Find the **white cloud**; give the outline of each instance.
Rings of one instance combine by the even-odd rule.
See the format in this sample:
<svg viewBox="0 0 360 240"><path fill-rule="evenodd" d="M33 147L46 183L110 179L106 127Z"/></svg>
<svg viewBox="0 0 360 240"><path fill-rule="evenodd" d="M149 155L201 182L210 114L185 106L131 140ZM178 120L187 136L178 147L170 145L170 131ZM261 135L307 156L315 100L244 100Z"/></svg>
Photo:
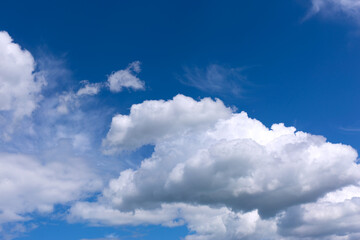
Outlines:
<svg viewBox="0 0 360 240"><path fill-rule="evenodd" d="M131 107L129 115L117 115L113 117L110 130L103 144L109 154L111 153L123 150L132 150L147 144L154 144L163 139L178 134L183 134L189 131L194 131L203 130L216 123L219 119L229 117L232 111L230 108L225 107L223 103L218 99L215 101L209 98L205 98L198 102L188 97L181 95L177 95L172 100L164 101L146 101L140 104L136 104Z"/></svg>
<svg viewBox="0 0 360 240"><path fill-rule="evenodd" d="M359 18L360 10L360 0L312 0L312 7L310 11L308 17L317 13L321 13L328 17L333 17L339 15L339 13L351 18L359 23L360 23L360 16Z"/></svg>
<svg viewBox="0 0 360 240"><path fill-rule="evenodd" d="M80 105L80 99L85 97L88 96L92 96L96 95L100 92L103 85L102 83L89 83L89 82L85 80L80 82L84 85L77 92L69 91L59 95L58 101L59 101L57 108L58 113L63 114L67 114L72 110L78 108Z"/></svg>
<svg viewBox="0 0 360 240"><path fill-rule="evenodd" d="M187 224L187 226L192 233L186 236L186 240L198 240L237 239L249 239L258 240L266 238L269 239L280 239L276 234L276 224L273 219L267 220L262 220L256 211L245 213L236 213L225 207L217 208L213 208L206 206L193 205L180 203L166 204L162 204L160 208L156 209L137 209L133 211L125 212L96 203L78 202L71 210L69 218L70 221L81 221L85 220L90 222L95 225L102 224L115 226L120 225L126 225L153 224L171 227Z"/></svg>
<svg viewBox="0 0 360 240"><path fill-rule="evenodd" d="M65 204L83 197L87 196L88 193L98 189L101 185L97 177L88 168L85 164L76 159L71 159L71 163L64 160L63 162L52 162L42 163L38 160L26 155L5 153L0 153L0 225L7 222L27 221L31 218L27 215L32 212L45 213L51 213L55 204Z"/></svg>
<svg viewBox="0 0 360 240"><path fill-rule="evenodd" d="M78 96L89 95L95 95L99 93L101 89L102 85L103 84L97 83L90 83L87 81L82 81L82 82L84 85L85 86L81 88L77 91L76 95Z"/></svg>
<svg viewBox="0 0 360 240"><path fill-rule="evenodd" d="M323 239L358 239L360 232L359 226L360 222L360 186L349 186L344 188L327 194L322 198L315 202L293 207L288 210L280 219L279 224L282 234L293 236L300 238Z"/></svg>
<svg viewBox="0 0 360 240"><path fill-rule="evenodd" d="M58 101L57 112L61 114L67 114L69 113L71 109L77 108L79 106L78 97L74 92L70 91L71 92L64 92L63 94L59 95Z"/></svg>
<svg viewBox="0 0 360 240"><path fill-rule="evenodd" d="M114 72L108 77L108 84L111 92L120 92L125 88L136 90L144 90L145 88L145 83L139 79L136 75L141 71L140 67L140 63L139 61L135 61L135 62L130 63L128 67L125 69Z"/></svg>
<svg viewBox="0 0 360 240"><path fill-rule="evenodd" d="M2 32L0 32L0 111L13 111L15 117L20 118L24 116L29 116L35 109L41 97L40 93L42 87L46 82L39 72L35 73L35 61L31 54L27 50L22 50L20 46L14 42L7 32Z"/></svg>
<svg viewBox="0 0 360 240"><path fill-rule="evenodd" d="M298 131L292 127L286 127L282 124L275 124L269 129L257 120L249 118L246 113L233 113L219 100L214 101L208 98L197 101L179 94L173 100L163 101L146 101L140 104L133 105L129 115L118 115L113 118L112 125L103 145L111 147L113 152L135 148L148 144L155 144L153 155L144 160L137 169L128 169L121 172L119 178L111 180L97 203L77 203L71 211L71 217L101 224L116 225L133 224L162 224L168 226L185 223L196 234L187 236L188 239L263 239L265 235L270 239L288 239L302 237L282 222L294 209L316 203L325 195L324 199L332 198L330 193L355 184L360 180L360 176L356 151L349 146L329 143L325 138ZM340 209L348 209L350 215L355 217L358 213L357 207L341 205ZM305 235L309 239L316 239L316 232ZM340 214L331 217L337 221L343 219ZM325 236L336 237L333 233L321 233ZM291 214L292 224L297 224L296 218ZM277 230L286 237L276 235ZM351 234L339 230L339 234Z"/></svg>

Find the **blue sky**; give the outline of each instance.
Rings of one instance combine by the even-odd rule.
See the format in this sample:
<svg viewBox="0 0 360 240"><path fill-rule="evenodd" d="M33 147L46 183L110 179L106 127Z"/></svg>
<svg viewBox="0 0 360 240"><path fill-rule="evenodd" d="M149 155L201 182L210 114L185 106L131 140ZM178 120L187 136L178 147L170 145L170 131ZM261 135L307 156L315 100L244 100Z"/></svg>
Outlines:
<svg viewBox="0 0 360 240"><path fill-rule="evenodd" d="M360 2L356 0L204 1L135 1L5 1L1 3L0 30L0 197L0 238L7 239L231 239L358 239L360 235L355 223L360 223L359 185L360 181L357 152L360 148L360 113L356 105L360 100L360 44ZM329 212L339 212L338 217L324 215Z"/></svg>

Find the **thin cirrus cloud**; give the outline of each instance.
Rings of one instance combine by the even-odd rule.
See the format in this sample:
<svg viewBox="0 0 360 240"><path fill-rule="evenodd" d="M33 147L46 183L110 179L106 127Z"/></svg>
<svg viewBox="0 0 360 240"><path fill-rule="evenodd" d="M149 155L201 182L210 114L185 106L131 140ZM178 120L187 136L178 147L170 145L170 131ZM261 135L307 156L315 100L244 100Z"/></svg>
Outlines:
<svg viewBox="0 0 360 240"><path fill-rule="evenodd" d="M359 189L358 185L360 177L356 151L349 146L329 143L324 137L298 131L293 127L286 127L282 124L273 124L270 129L257 120L248 117L246 113L234 113L219 100L215 101L207 98L197 101L179 94L171 100L147 101L133 106L129 115L115 115L109 132L103 143L105 147L112 147L111 153L135 149L147 144L155 145L153 154L142 162L139 168L123 170L119 177L110 181L97 202L79 202L72 207L69 219L73 221L87 221L98 224L117 225L161 224L165 226L174 226L186 224L189 229L196 233L188 235L185 239L265 239L295 239L303 236L309 239L320 239L319 235L327 239L336 239L339 235L355 236L359 231L350 224L337 225L335 229L315 231L311 224L321 227L327 218L333 224L350 219L356 222L360 220L358 216L358 193L347 190L351 188ZM325 215L330 212L339 213L334 215ZM344 191L349 193L343 198ZM326 216L321 219L315 219L320 216ZM319 211L312 214L312 209ZM166 122L173 123L168 126Z"/></svg>
<svg viewBox="0 0 360 240"><path fill-rule="evenodd" d="M239 68L232 68L223 66L216 64L210 64L204 69L196 67L194 68L185 67L183 76L180 78L180 82L184 84L189 86L194 87L204 92L217 94L224 95L230 94L237 97L244 97L245 88L248 84L245 77L241 72L245 69Z"/></svg>
<svg viewBox="0 0 360 240"><path fill-rule="evenodd" d="M358 0L311 0L312 6L306 18L310 17L316 14L321 14L326 17L333 17L344 16L354 21L358 24L360 24L360 1Z"/></svg>

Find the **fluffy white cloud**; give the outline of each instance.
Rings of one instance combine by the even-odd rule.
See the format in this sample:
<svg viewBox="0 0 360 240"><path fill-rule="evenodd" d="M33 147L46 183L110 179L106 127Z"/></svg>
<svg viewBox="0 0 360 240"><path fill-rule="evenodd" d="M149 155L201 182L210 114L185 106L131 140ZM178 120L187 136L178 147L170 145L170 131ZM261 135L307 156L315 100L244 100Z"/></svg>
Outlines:
<svg viewBox="0 0 360 240"><path fill-rule="evenodd" d="M266 238L269 239L280 239L276 233L276 223L273 219L267 220L262 220L256 210L248 213L236 213L225 207L217 208L213 208L206 206L193 205L180 203L166 204L162 204L160 208L144 210L145 209L135 209L134 211L124 212L118 210L102 204L94 203L78 202L71 210L69 218L70 221L81 221L86 220L93 224L118 225L128 225L151 224L161 225L171 227L187 224L187 226L192 233L185 238L188 240L198 240L237 239L251 239L258 240Z"/></svg>
<svg viewBox="0 0 360 240"><path fill-rule="evenodd" d="M354 19L359 23L360 23L360 16L359 18L360 10L360 0L312 0L312 8L309 14L311 15L315 14L319 12L324 14L328 16L332 16L340 12Z"/></svg>
<svg viewBox="0 0 360 240"><path fill-rule="evenodd" d="M142 81L136 76L141 70L139 61L135 61L135 62L130 63L128 67L125 69L114 72L108 77L108 84L111 92L120 92L124 89L122 88L127 88L135 90L144 90L145 88L145 83Z"/></svg>
<svg viewBox="0 0 360 240"><path fill-rule="evenodd" d="M110 130L103 142L106 151L110 153L118 151L135 149L143 145L150 144L154 144L167 138L175 135L184 134L190 131L199 131L204 130L210 126L215 124L219 119L230 117L232 110L226 107L218 98L215 102L209 98L205 98L198 102L188 97L181 95L177 95L172 100L166 101L146 101L140 104L136 104L131 107L129 115L117 115L113 117Z"/></svg>
<svg viewBox="0 0 360 240"><path fill-rule="evenodd" d="M358 239L360 232L359 226L360 222L360 186L349 186L336 191L328 193L322 198L315 202L293 207L286 211L279 221L280 230L283 235L294 236L299 238L324 239Z"/></svg>
<svg viewBox="0 0 360 240"><path fill-rule="evenodd" d="M140 168L121 171L119 178L111 180L97 203L79 203L72 210L72 217L100 223L119 225L126 224L161 224L166 225L181 224L180 219L197 234L188 236L188 239L263 239L264 235L271 239L282 239L276 232L276 223L281 228L279 232L290 239L300 237L295 231L282 223L291 210L316 202L324 196L331 198L331 193L357 183L360 179L359 167L356 163L357 152L349 146L329 143L324 137L311 135L280 124L273 124L270 129L257 120L249 118L246 113L233 113L219 100L214 101L208 98L197 101L179 94L170 101L146 101L140 104L133 105L129 115L118 115L113 118L111 128L103 145L110 147L112 152L127 149L134 149L146 144L155 144L153 155L142 162ZM201 212L202 207L214 212L214 225L208 225L210 217L205 212ZM353 217L357 214L357 208L341 206L349 209ZM192 209L187 218L183 212L188 208ZM316 239L316 233L303 236ZM198 219L197 223L192 223L192 219ZM198 218L195 212L199 210Z"/></svg>
<svg viewBox="0 0 360 240"><path fill-rule="evenodd" d="M45 81L39 73L35 73L35 61L31 54L27 50L22 50L20 46L14 42L7 32L0 32L0 111L13 111L15 117L20 118L24 116L29 116L37 106L37 104L41 97L40 92L42 87L45 83Z"/></svg>
<svg viewBox="0 0 360 240"><path fill-rule="evenodd" d="M48 213L52 211L55 204L64 204L77 199L87 196L88 193L98 189L101 185L97 177L87 168L85 164L78 160L72 159L71 163L64 160L63 162L54 162L42 163L32 157L26 155L5 153L0 153L0 224L8 222L24 221L29 219L28 214L33 212Z"/></svg>

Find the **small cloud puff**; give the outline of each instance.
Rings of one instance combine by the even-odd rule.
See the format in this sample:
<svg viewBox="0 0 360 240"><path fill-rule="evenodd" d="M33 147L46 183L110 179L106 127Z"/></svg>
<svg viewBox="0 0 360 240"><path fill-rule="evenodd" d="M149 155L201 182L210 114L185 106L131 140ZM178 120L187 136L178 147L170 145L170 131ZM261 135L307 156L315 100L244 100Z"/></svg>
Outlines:
<svg viewBox="0 0 360 240"><path fill-rule="evenodd" d="M108 78L108 85L110 89L110 91L115 92L120 92L125 88L131 89L136 91L137 90L144 90L145 88L145 83L142 81L136 76L141 70L139 61L135 61L135 62L130 63L126 69L120 70L112 73Z"/></svg>
<svg viewBox="0 0 360 240"><path fill-rule="evenodd" d="M89 82L85 80L81 82L84 86L78 90L76 94L77 96L90 95L95 95L99 93L103 84L99 83L89 83Z"/></svg>

